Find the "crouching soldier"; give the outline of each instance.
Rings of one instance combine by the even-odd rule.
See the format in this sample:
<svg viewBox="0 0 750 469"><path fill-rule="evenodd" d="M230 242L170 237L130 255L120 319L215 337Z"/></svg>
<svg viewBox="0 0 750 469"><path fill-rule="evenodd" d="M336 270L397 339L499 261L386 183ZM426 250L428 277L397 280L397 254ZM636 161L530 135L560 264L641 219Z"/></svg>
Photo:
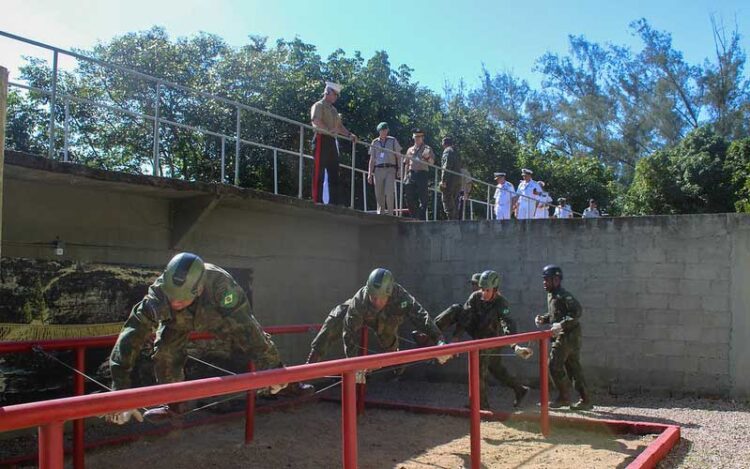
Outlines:
<svg viewBox="0 0 750 469"><path fill-rule="evenodd" d="M184 365L188 357L186 350L190 333L197 330L211 332L223 339L230 339L233 345L255 363L258 369L278 368L283 366L279 353L270 335L265 333L253 315L251 305L246 294L229 273L191 253L180 253L171 259L165 270L149 288L143 300L134 306L124 325L110 356L110 364L113 391L131 387L131 372L141 349L155 330L154 352L152 356L156 381L160 384L184 381ZM183 404L169 404L148 410L143 416L155 421L180 415L185 409ZM142 417L137 409L104 416L109 421L123 425L132 417ZM311 394L315 388L306 384L294 383L288 387L289 394ZM288 386L284 384L272 387L271 392L276 393Z"/></svg>
<svg viewBox="0 0 750 469"><path fill-rule="evenodd" d="M555 265L549 265L543 268L543 284L547 294L548 314L536 315L535 322L538 327L544 324L552 324L553 341L550 352L549 367L549 373L559 393L557 399L549 404L551 408L559 408L569 406L573 410L589 410L593 408L591 400L586 388L583 372L580 362L581 332L580 318L582 314L582 308L580 304L569 292L562 288L561 283L563 276L561 268ZM575 404L571 405L570 393L571 379L580 395L580 400Z"/></svg>
<svg viewBox="0 0 750 469"><path fill-rule="evenodd" d="M326 318L321 328L311 343L311 350L308 356L306 363L315 363L320 361L327 353L332 344L341 340L342 336L344 320L349 309L351 300L347 301L334 307Z"/></svg>
<svg viewBox="0 0 750 469"><path fill-rule="evenodd" d="M479 290L472 293L460 312L451 307L439 315L436 319L436 323L441 331L445 332L450 326L455 325L453 338L457 338L464 331L474 339L484 339L517 333L515 324L510 315L510 307L508 301L500 294L499 289L500 280L497 271L487 270L481 274L478 284ZM500 355L500 349L486 349L480 351L480 408L485 409L490 408L487 390L487 376L489 372L502 384L513 390L514 394L514 407L518 407L530 389L520 383L504 368ZM534 352L529 348L514 344L512 346L516 355L524 359L529 359Z"/></svg>

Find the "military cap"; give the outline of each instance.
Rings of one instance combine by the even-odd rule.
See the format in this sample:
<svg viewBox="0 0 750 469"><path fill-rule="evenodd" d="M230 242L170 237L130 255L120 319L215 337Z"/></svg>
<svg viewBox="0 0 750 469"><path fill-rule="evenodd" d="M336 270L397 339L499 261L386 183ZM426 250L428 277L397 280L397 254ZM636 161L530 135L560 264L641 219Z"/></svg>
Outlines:
<svg viewBox="0 0 750 469"><path fill-rule="evenodd" d="M470 283L474 284L478 284L480 278L482 274L483 273L477 272L479 273L475 273L471 276Z"/></svg>
<svg viewBox="0 0 750 469"><path fill-rule="evenodd" d="M453 140L452 137L448 136L447 136L442 139L442 144L445 145L451 145L453 144Z"/></svg>
<svg viewBox="0 0 750 469"><path fill-rule="evenodd" d="M529 169L525 168L524 167L521 171L524 175L528 174L529 175L533 175L533 171Z"/></svg>
<svg viewBox="0 0 750 469"><path fill-rule="evenodd" d="M562 197L561 197L559 198L558 199L558 203L561 203L566 202L567 199Z"/></svg>
<svg viewBox="0 0 750 469"><path fill-rule="evenodd" d="M380 122L377 126L377 131L380 131L384 129L389 129L389 126L387 122Z"/></svg>
<svg viewBox="0 0 750 469"><path fill-rule="evenodd" d="M506 173L504 172L496 172L492 174L494 174L494 178L496 178L496 179L500 177L506 177Z"/></svg>
<svg viewBox="0 0 750 469"><path fill-rule="evenodd" d="M418 128L413 130L413 138L416 137L420 136L424 137L424 131Z"/></svg>
<svg viewBox="0 0 750 469"><path fill-rule="evenodd" d="M339 84L334 82L326 81L326 89L329 89L333 91L338 94L340 94L342 89L342 85Z"/></svg>

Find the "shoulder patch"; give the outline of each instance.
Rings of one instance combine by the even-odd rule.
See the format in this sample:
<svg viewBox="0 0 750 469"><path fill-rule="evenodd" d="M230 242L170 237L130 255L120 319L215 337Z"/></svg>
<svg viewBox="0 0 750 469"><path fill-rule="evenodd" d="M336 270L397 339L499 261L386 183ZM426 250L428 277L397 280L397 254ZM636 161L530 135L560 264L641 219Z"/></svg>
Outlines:
<svg viewBox="0 0 750 469"><path fill-rule="evenodd" d="M409 302L406 300L405 300L401 302L401 308L405 308L409 306Z"/></svg>
<svg viewBox="0 0 750 469"><path fill-rule="evenodd" d="M505 308L501 311L501 315L506 316L510 314L510 312L509 308Z"/></svg>
<svg viewBox="0 0 750 469"><path fill-rule="evenodd" d="M221 307L226 308L232 308L238 304L239 300L237 293L230 290L227 290L222 296L221 303Z"/></svg>

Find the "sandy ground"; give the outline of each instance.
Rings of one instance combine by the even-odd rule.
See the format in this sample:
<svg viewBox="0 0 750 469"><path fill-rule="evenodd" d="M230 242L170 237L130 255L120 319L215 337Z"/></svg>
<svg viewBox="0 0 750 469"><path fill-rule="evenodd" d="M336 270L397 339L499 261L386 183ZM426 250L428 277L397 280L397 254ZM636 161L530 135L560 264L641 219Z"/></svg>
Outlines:
<svg viewBox="0 0 750 469"><path fill-rule="evenodd" d="M242 445L244 427L241 420L186 430L151 440L145 440L126 446L98 451L87 456L87 467L109 469L157 466L162 469L191 467L204 468L335 468L341 465L340 408L337 404L321 402L307 405L293 410L260 415L257 422L256 440L249 446ZM398 411L368 410L358 423L360 468L460 468L469 466L469 421L463 418L415 414ZM568 430L545 439L539 434L537 424L482 422L482 460L486 468L574 468L625 467L654 437L637 437Z"/></svg>

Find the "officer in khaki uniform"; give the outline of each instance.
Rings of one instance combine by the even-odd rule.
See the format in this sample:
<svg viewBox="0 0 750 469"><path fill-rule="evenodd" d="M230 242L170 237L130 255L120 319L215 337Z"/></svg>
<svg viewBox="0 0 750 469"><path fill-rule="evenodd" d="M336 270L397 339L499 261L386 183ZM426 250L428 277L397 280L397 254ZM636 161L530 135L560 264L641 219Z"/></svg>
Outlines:
<svg viewBox="0 0 750 469"><path fill-rule="evenodd" d="M400 155L402 148L396 138L388 135L389 129L387 122L380 122L377 127L380 137L373 140L369 151L370 157L368 165L368 183L374 184L378 214L384 213L391 216L394 212L395 204L395 179L400 176Z"/></svg>
<svg viewBox="0 0 750 469"><path fill-rule="evenodd" d="M410 217L424 221L427 212L428 202L428 192L429 170L427 163L431 164L435 164L435 156L433 150L424 143L425 133L419 129L415 129L413 133L414 145L407 150L406 155L410 158L404 158L404 193Z"/></svg>
<svg viewBox="0 0 750 469"><path fill-rule="evenodd" d="M571 293L562 288L561 283L563 275L560 267L555 265L547 265L543 270L543 282L547 295L548 312L543 315L537 315L535 319L535 325L552 324L553 341L550 352L549 373L559 393L557 399L550 403L550 407L557 408L569 406L573 410L589 410L593 408L591 400L586 388L582 367L580 363L581 331L580 318L582 314L582 308L580 304ZM570 392L571 379L580 395L580 400L575 404L571 405Z"/></svg>
<svg viewBox="0 0 750 469"><path fill-rule="evenodd" d="M457 198L461 188L462 180L461 172L462 168L460 157L454 146L452 137L445 137L442 141L444 150L442 156L442 166L443 170L440 182L440 187L442 195L442 201L445 213L448 220L458 220L459 216L457 202Z"/></svg>
<svg viewBox="0 0 750 469"><path fill-rule="evenodd" d="M188 356L186 350L190 333L197 330L211 332L222 338L231 339L233 348L242 352L261 369L277 368L283 366L279 353L270 335L264 332L252 313L250 301L244 291L227 272L215 265L206 263L195 254L182 253L173 257L160 277L150 286L144 299L134 306L124 325L110 356L110 365L113 390L129 389L131 382L131 373L141 349L155 330L153 361L156 380L160 384L184 381L184 367ZM160 419L176 416L185 409L179 404L170 404L147 411L145 416ZM131 417L140 418L139 410L132 410L107 416L107 420L120 424L127 422ZM296 384L289 387L291 392L308 393L314 391L313 386ZM272 394L280 391L286 385L272 386Z"/></svg>
<svg viewBox="0 0 750 469"><path fill-rule="evenodd" d="M499 292L500 279L496 271L488 270L481 274L478 284L479 289L471 294L462 308L458 309L454 307L449 308L436 318L436 323L444 334L451 326L455 325L453 339L459 338L464 330L474 339L481 339L513 334L517 333L515 324L510 315L510 307L508 302ZM514 407L517 407L528 392L529 388L518 383L515 378L511 376L503 365L500 355L501 349L480 350L480 407L485 410L490 408L487 387L487 379L489 372L502 384L514 391ZM533 353L531 349L514 344L513 348L516 355L524 359L530 358Z"/></svg>
<svg viewBox="0 0 750 469"><path fill-rule="evenodd" d="M328 133L316 132L313 139L314 155L314 165L312 187L312 194L313 202L323 203L323 188L324 176L327 172L330 204L339 205L342 200L340 195L339 178L339 153L335 137L329 134L341 134L356 141L356 136L347 129L342 123L340 115L333 105L339 97L342 87L338 83L326 82L323 98L315 103L311 108L311 119L313 127Z"/></svg>

